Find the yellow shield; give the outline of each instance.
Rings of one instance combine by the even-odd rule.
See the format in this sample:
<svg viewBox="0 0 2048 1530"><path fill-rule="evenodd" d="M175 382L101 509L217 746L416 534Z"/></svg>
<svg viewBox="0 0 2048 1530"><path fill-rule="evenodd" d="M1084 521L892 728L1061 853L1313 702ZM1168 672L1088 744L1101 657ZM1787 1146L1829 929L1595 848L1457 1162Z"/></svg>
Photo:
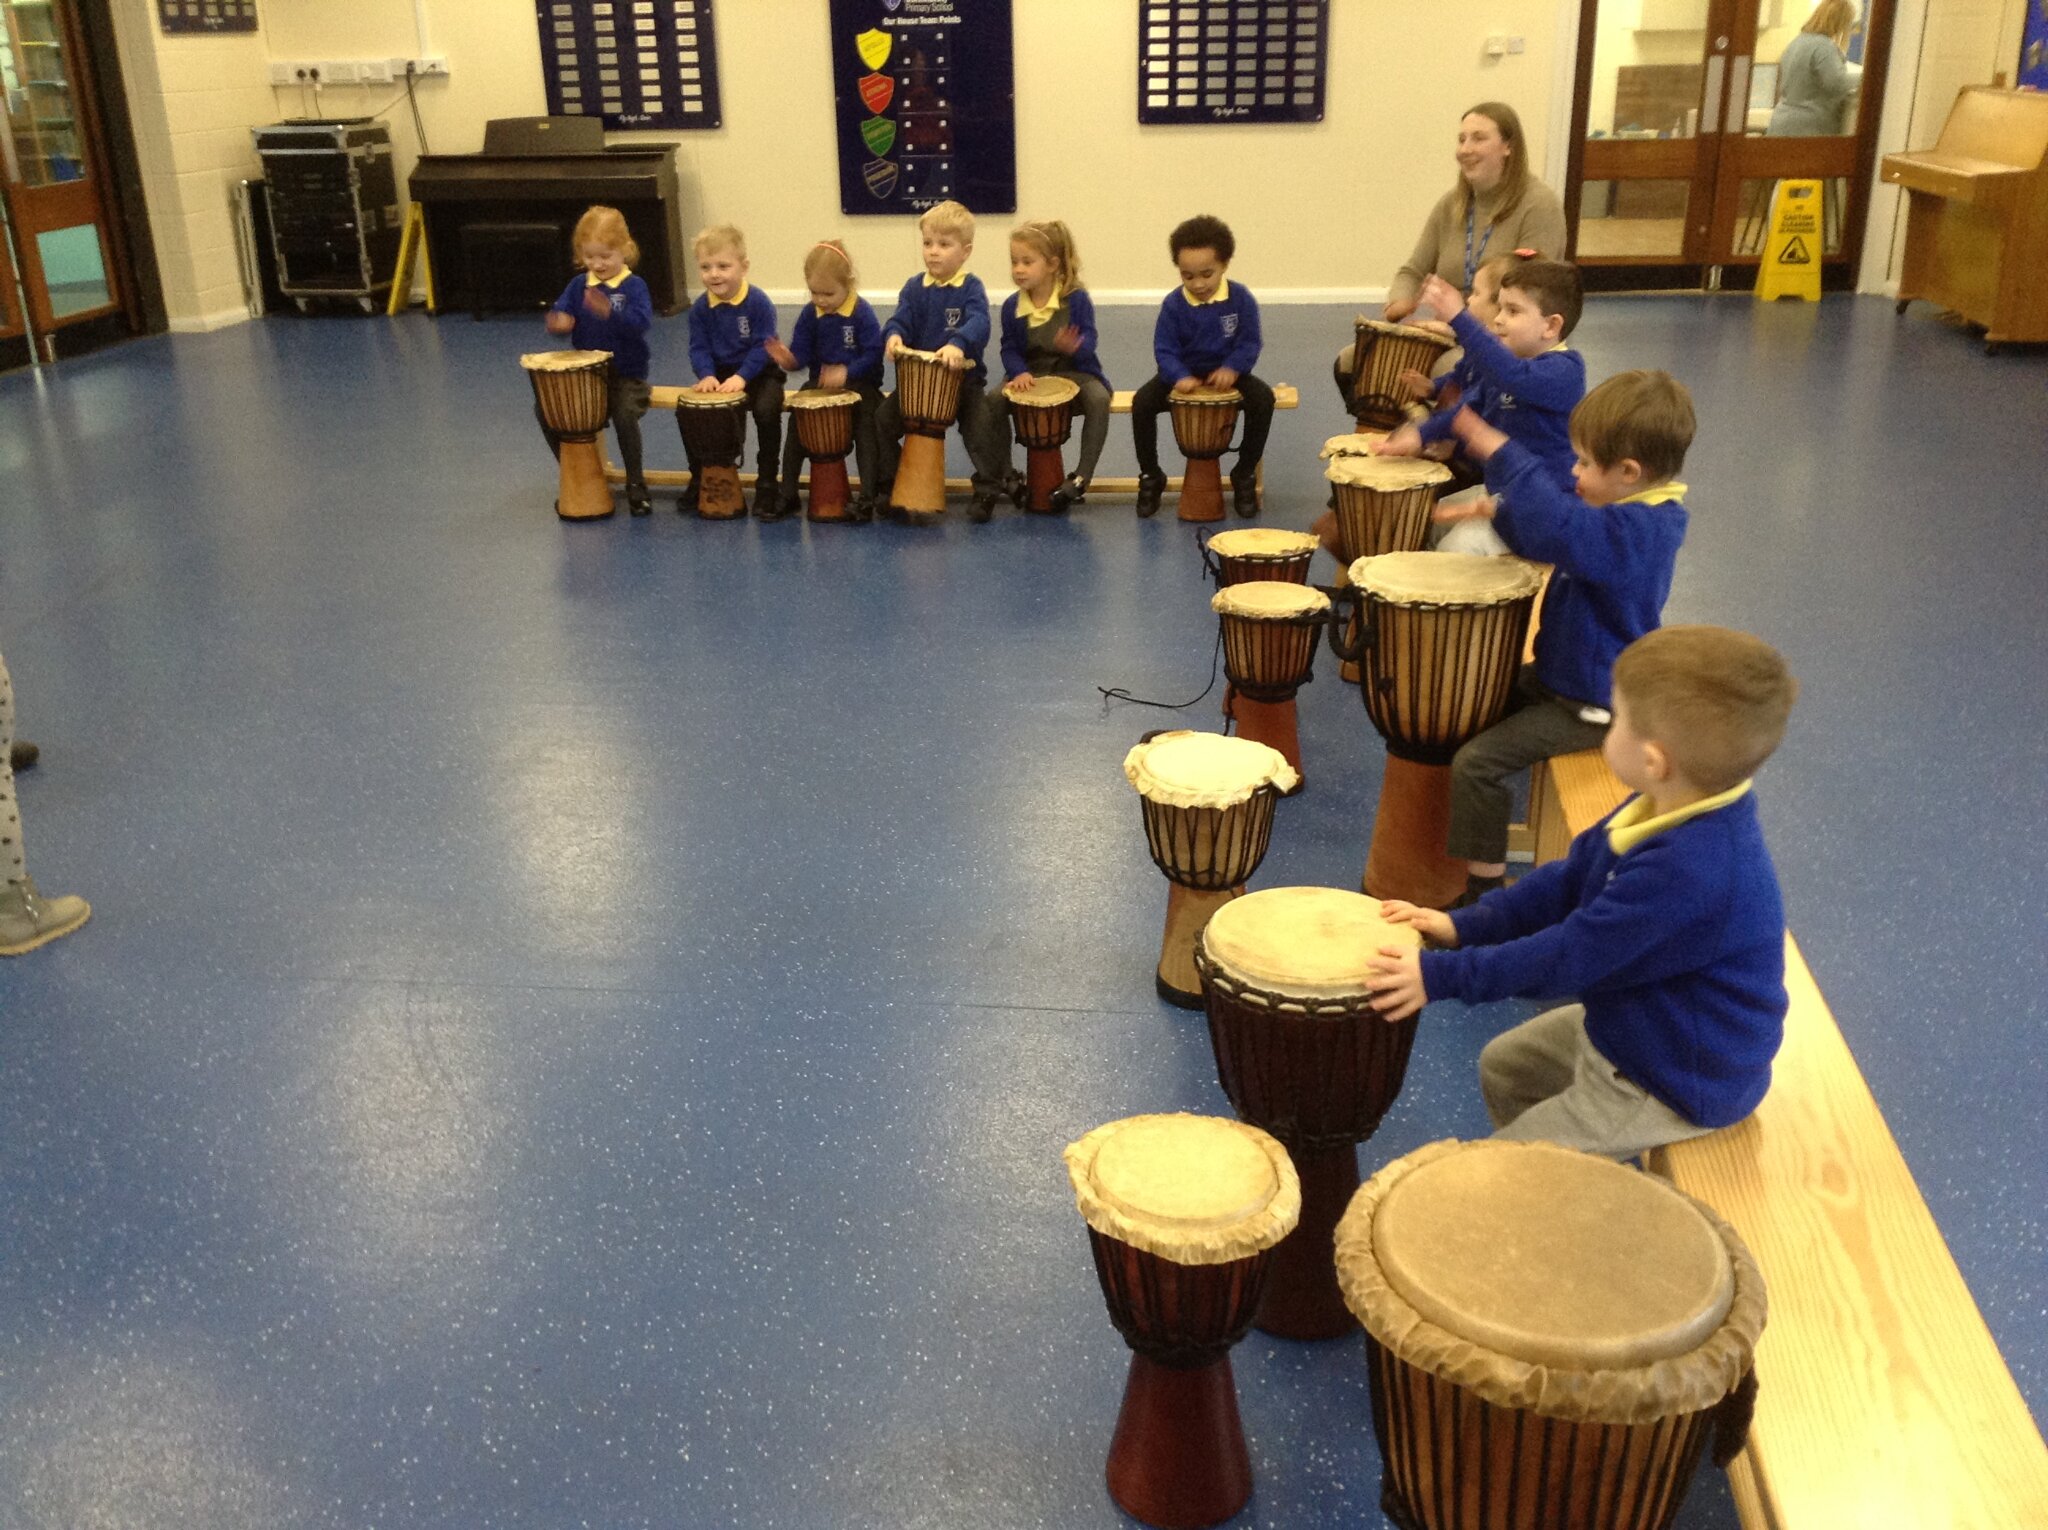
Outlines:
<svg viewBox="0 0 2048 1530"><path fill-rule="evenodd" d="M893 40L891 35L879 29L871 29L857 34L855 40L858 53L870 70L879 70L891 53Z"/></svg>

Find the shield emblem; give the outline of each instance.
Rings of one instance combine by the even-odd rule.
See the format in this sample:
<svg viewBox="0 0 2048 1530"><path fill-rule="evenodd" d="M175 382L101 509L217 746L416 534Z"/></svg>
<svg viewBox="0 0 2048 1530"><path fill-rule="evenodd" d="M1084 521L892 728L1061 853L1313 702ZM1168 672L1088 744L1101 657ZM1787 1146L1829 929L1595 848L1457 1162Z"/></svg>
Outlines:
<svg viewBox="0 0 2048 1530"><path fill-rule="evenodd" d="M870 193L878 199L887 199L895 190L900 173L898 164L884 159L876 159L868 162L863 168L863 178Z"/></svg>
<svg viewBox="0 0 2048 1530"><path fill-rule="evenodd" d="M870 70L879 70L889 57L892 49L893 39L890 34L879 29L871 29L857 34L855 40L858 53Z"/></svg>
<svg viewBox="0 0 2048 1530"><path fill-rule="evenodd" d="M895 142L897 129L894 120L876 115L861 123L861 136L872 154L882 156L887 154Z"/></svg>
<svg viewBox="0 0 2048 1530"><path fill-rule="evenodd" d="M890 76L878 73L872 73L861 78L858 83L858 92L864 104L872 114L885 112L894 96L895 80Z"/></svg>

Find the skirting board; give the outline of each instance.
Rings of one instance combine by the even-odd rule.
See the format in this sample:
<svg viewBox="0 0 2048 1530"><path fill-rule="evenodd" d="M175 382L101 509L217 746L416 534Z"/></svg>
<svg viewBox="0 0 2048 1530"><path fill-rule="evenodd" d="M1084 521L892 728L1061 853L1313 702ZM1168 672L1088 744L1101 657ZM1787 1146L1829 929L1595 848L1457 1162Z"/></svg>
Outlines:
<svg viewBox="0 0 2048 1530"><path fill-rule="evenodd" d="M195 316L182 316L169 318L168 328L171 333L207 333L248 321L251 317L246 306L237 306L233 308Z"/></svg>

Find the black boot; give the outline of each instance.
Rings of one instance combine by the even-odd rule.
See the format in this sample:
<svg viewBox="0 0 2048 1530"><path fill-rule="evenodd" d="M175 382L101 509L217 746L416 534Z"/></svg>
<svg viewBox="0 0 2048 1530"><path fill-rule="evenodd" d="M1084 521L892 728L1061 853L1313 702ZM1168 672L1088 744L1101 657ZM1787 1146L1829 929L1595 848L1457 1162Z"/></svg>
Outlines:
<svg viewBox="0 0 2048 1530"><path fill-rule="evenodd" d="M985 524L991 519L994 511L998 490L992 487L983 487L975 490L967 511L968 519L975 524Z"/></svg>
<svg viewBox="0 0 2048 1530"><path fill-rule="evenodd" d="M1135 509L1138 518L1149 518L1159 510L1167 484L1167 477L1161 470L1142 471L1139 476Z"/></svg>
<svg viewBox="0 0 2048 1530"><path fill-rule="evenodd" d="M1255 472L1241 475L1233 473L1232 480L1233 505L1238 517L1249 518L1256 516L1260 510L1258 489Z"/></svg>
<svg viewBox="0 0 2048 1530"><path fill-rule="evenodd" d="M761 473L757 478L753 506L753 514L756 519L765 522L779 521L791 512L782 506L777 477Z"/></svg>
<svg viewBox="0 0 2048 1530"><path fill-rule="evenodd" d="M12 742L10 750L10 769L18 771L33 767L38 761L40 752L38 746L31 742L17 739Z"/></svg>
<svg viewBox="0 0 2048 1530"><path fill-rule="evenodd" d="M1053 513L1066 514L1073 506L1083 503L1086 489L1077 476L1069 475L1054 489L1049 497L1050 507Z"/></svg>
<svg viewBox="0 0 2048 1530"><path fill-rule="evenodd" d="M652 509L652 501L648 487L644 484L628 484L626 491L626 496L629 512L632 516L639 517L649 515Z"/></svg>

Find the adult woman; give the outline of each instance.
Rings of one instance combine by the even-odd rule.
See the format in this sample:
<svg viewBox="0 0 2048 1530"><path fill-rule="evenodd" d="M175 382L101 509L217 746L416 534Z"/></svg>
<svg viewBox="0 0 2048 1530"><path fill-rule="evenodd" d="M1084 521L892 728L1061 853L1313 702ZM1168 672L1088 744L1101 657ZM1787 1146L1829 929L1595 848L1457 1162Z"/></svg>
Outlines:
<svg viewBox="0 0 2048 1530"><path fill-rule="evenodd" d="M1845 54L1858 14L1853 0L1821 0L1800 32L1785 48L1779 63L1779 98L1766 128L1767 136L1834 136L1846 131L1845 114L1853 89Z"/></svg>
<svg viewBox="0 0 2048 1530"><path fill-rule="evenodd" d="M1556 193L1530 173L1524 132L1516 111L1503 103L1484 102L1468 110L1461 119L1457 140L1458 182L1435 203L1412 254L1395 276L1383 314L1388 321L1401 321L1413 314L1422 280L1432 272L1468 294L1477 268L1490 254L1531 248L1550 258L1562 258L1566 241L1565 213ZM1336 360L1338 388L1349 408L1354 348L1347 346Z"/></svg>

